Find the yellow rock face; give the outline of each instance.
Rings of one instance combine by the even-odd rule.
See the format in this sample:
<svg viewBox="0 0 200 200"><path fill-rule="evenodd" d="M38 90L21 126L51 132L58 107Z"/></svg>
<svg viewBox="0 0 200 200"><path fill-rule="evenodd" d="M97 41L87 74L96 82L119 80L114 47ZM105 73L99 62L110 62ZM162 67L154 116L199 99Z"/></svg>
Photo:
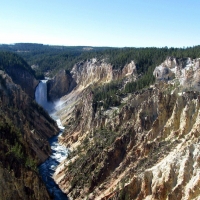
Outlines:
<svg viewBox="0 0 200 200"><path fill-rule="evenodd" d="M64 97L65 107L59 111L62 121L67 127L66 131L60 141L65 144L73 151L80 148L80 152L74 155L60 165L54 174L54 178L64 192L72 199L136 199L141 200L160 199L198 199L200 195L200 157L198 153L200 149L200 114L199 107L200 95L198 90L192 91L187 89L183 84L179 88L174 82L168 83L159 82L150 88L128 95L124 100L124 106L94 113L92 106L92 93L88 86L94 78L85 77L82 81L80 78L80 86L70 94ZM100 130L100 134L111 134L115 135L114 140L109 143L106 137L101 136L96 130ZM164 65L169 65L170 70L177 66L177 62L171 60L167 60ZM199 67L198 62L196 62L191 65ZM90 66L90 74L95 73ZM104 80L109 80L109 73ZM104 70L100 66L98 70ZM125 72L127 75L131 70Z"/></svg>

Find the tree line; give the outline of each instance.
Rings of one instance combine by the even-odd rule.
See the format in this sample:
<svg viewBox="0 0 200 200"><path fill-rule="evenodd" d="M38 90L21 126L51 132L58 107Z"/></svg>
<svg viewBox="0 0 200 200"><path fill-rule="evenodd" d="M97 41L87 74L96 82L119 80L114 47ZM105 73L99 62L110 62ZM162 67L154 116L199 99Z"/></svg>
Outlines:
<svg viewBox="0 0 200 200"><path fill-rule="evenodd" d="M124 65L129 63L132 59L136 64L137 71L139 78L135 81L129 82L123 87L121 80L109 83L98 87L93 90L94 94L93 105L96 111L98 107L103 106L104 109L107 109L112 106L119 106L121 101L121 97L128 93L132 93L147 87L155 82L155 78L153 74L155 67L162 63L168 56L172 57L181 58L185 58L189 57L193 59L200 58L200 46L194 46L196 47L180 48L166 48L168 47L160 48L131 48L113 49L105 50L103 55L106 55L108 61L112 64L115 69L121 69Z"/></svg>

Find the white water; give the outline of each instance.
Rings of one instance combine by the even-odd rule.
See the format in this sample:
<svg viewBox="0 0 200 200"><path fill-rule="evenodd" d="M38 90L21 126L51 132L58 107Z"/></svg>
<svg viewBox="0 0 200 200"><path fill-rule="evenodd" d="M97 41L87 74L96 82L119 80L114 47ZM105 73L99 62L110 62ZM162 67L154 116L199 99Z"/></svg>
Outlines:
<svg viewBox="0 0 200 200"><path fill-rule="evenodd" d="M58 136L63 133L61 132L59 135L52 137L49 141L51 148L52 152L50 157L42 164L39 167L39 172L42 177L43 181L44 181L49 192L52 196L53 196L54 200L67 200L67 196L63 193L55 182L52 177L55 171L57 166L67 157L68 151L66 147L59 144L58 141Z"/></svg>
<svg viewBox="0 0 200 200"><path fill-rule="evenodd" d="M67 196L62 192L58 186L54 181L52 177L55 171L57 166L67 157L68 153L68 149L64 146L59 144L58 139L64 129L60 120L58 117L53 114L50 116L55 120L56 120L57 124L60 129L60 133L56 136L53 137L49 139L49 143L51 147L52 152L50 156L44 163L39 166L39 172L42 177L43 181L44 181L49 192L52 196L53 196L54 200L67 200ZM49 103L47 100L47 80L41 80L36 89L35 94L35 98L36 102L42 106L48 113L51 113L54 109L53 110L54 106L53 103Z"/></svg>
<svg viewBox="0 0 200 200"><path fill-rule="evenodd" d="M50 113L51 112L53 111L54 107L53 103L47 101L47 81L49 80L41 80L36 89L35 94L35 99L38 104L43 107L46 111Z"/></svg>

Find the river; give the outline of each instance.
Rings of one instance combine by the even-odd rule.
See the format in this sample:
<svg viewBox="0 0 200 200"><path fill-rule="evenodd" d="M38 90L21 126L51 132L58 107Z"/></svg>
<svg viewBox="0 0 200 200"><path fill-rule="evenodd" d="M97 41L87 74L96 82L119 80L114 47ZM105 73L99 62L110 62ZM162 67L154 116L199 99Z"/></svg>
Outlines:
<svg viewBox="0 0 200 200"><path fill-rule="evenodd" d="M64 130L60 121L55 115L51 115L51 117L55 119L57 122L58 126L61 130L59 134L49 139L49 143L51 147L52 152L49 158L43 163L39 166L39 173L41 176L46 185L47 189L54 199L55 200L66 200L68 199L66 195L66 194L63 193L55 182L52 177L54 173L57 166L67 157L68 153L68 149L64 146L59 144L58 139L58 138L62 133L63 128ZM41 80L36 89L35 94L35 98L36 102L42 106L48 113L51 113L53 109L53 104L48 102L47 101L47 81L45 80Z"/></svg>

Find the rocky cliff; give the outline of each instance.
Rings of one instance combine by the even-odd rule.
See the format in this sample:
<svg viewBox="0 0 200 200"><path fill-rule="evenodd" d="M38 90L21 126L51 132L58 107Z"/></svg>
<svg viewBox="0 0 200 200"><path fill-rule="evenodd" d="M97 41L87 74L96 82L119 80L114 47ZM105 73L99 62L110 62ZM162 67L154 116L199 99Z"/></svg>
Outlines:
<svg viewBox="0 0 200 200"><path fill-rule="evenodd" d="M132 81L137 79L137 72L136 67L134 61L132 61L128 64L127 64L121 69L115 70L111 64L109 64L103 60L98 60L95 58L86 61L82 61L74 65L74 66L70 73L72 77L71 84L72 85L77 87L70 87L74 89L69 93L62 97L58 103L56 105L55 109L58 110L58 115L61 117L62 123L66 124L65 123L73 112L72 111L78 103L82 97L87 94L87 91L93 92L90 90L100 85L106 85L104 84L109 83L112 81L117 81L122 80L125 85L128 81ZM70 85L66 84L69 81L65 81L65 87L68 89ZM59 84L57 84L57 88L62 86ZM90 88L89 90L87 89ZM70 91L69 89L68 92Z"/></svg>
<svg viewBox="0 0 200 200"><path fill-rule="evenodd" d="M7 52L0 52L0 69L4 70L12 79L12 81L16 84L20 85L23 90L31 97L34 99L35 89L39 81L36 80L34 76L34 72L28 64L20 57L15 54Z"/></svg>
<svg viewBox="0 0 200 200"><path fill-rule="evenodd" d="M63 99L65 105L58 113L66 127L66 131L60 139L60 141L69 147L71 151L68 159L57 168L54 178L61 188L72 199L186 199L198 199L200 194L199 186L199 173L200 169L198 151L199 153L199 121L200 123L199 107L200 95L196 87L191 87L186 89L186 85L182 84L182 79L192 81L187 75L190 71L188 64L189 60L192 62L191 67L197 67L192 73L198 72L198 59L194 61L190 59L178 60L169 58L161 66L157 67L154 73L158 80L164 79L165 82L160 82L149 88L124 96L119 107L111 107L108 111L101 108L94 110L93 103L93 90L90 84L90 79L76 75L84 87L90 85L86 90L75 90ZM110 68L108 66L108 71L103 79L106 83L112 76L108 73ZM182 66L181 70L176 72L172 70L176 66ZM184 74L180 75L182 68L188 71ZM81 65L83 71L85 65Z"/></svg>
<svg viewBox="0 0 200 200"><path fill-rule="evenodd" d="M155 75L157 80L172 80L176 79L178 83L179 83L183 86L184 90L191 90L200 91L200 83L199 85L200 79L200 60L199 58L195 59L187 58L178 59L173 57L168 57L162 64L156 67L154 71L154 75Z"/></svg>
<svg viewBox="0 0 200 200"><path fill-rule="evenodd" d="M90 85L93 84L101 84L109 82L112 80L117 80L121 79L125 77L128 77L132 79L136 78L137 75L136 68L134 61L126 65L121 69L115 70L112 65L108 63L103 60L99 60L95 58L89 60L80 62L74 65L73 69L72 69L71 73L76 82L78 86L82 86L85 88Z"/></svg>
<svg viewBox="0 0 200 200"><path fill-rule="evenodd" d="M63 70L59 71L54 77L54 78L48 81L48 99L51 101L55 102L72 91L72 93L75 91L81 91L88 87L89 86L93 85L94 86L103 84L108 83L111 81L123 79L126 81L136 80L137 76L137 72L136 67L134 61L132 61L121 69L115 70L112 65L104 61L104 59L100 60L95 58L91 59L89 59L85 61L81 61L75 64L70 72ZM76 87L77 87L73 92L72 90ZM74 96L70 94L69 96ZM63 99L60 101L64 101Z"/></svg>
<svg viewBox="0 0 200 200"><path fill-rule="evenodd" d="M48 83L47 87L48 89L48 97L49 101L53 101L54 102L58 100L63 96L72 91L72 90L76 85L76 83L74 79L73 79L71 74L68 71L62 70L58 72L53 79L49 80Z"/></svg>
<svg viewBox="0 0 200 200"><path fill-rule="evenodd" d="M5 70L8 75L12 78L13 82L21 86L22 89L30 96L34 99L35 91L35 89L39 81L35 79L34 75L29 72L26 70L22 68L18 67L8 66Z"/></svg>
<svg viewBox="0 0 200 200"><path fill-rule="evenodd" d="M56 124L41 107L37 105L35 101L22 90L20 86L13 83L13 79L4 71L0 70L0 133L1 131L0 140L0 153L1 157L0 168L0 199L51 199L44 185L39 177L36 169L37 165L47 159L50 154L50 147L47 139L58 133L58 128Z"/></svg>

